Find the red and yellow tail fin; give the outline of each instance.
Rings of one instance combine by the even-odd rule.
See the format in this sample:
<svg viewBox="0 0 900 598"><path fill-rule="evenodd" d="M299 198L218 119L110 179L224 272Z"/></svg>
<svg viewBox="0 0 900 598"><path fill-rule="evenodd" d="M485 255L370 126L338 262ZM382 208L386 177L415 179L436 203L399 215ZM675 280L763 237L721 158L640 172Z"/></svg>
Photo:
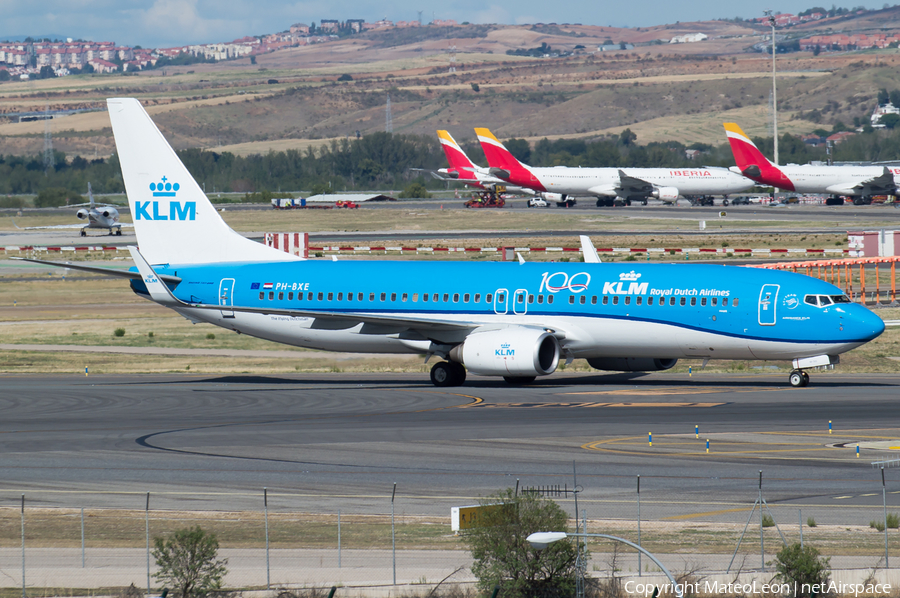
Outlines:
<svg viewBox="0 0 900 598"><path fill-rule="evenodd" d="M474 164L446 130L438 130L437 132L441 146L447 159L450 168L458 171L462 174L468 171L470 179L474 177L473 173L475 168Z"/></svg>
<svg viewBox="0 0 900 598"><path fill-rule="evenodd" d="M741 171L744 171L747 167L755 165L762 170L772 165L759 150L757 147L736 123L723 123L726 133L736 164Z"/></svg>

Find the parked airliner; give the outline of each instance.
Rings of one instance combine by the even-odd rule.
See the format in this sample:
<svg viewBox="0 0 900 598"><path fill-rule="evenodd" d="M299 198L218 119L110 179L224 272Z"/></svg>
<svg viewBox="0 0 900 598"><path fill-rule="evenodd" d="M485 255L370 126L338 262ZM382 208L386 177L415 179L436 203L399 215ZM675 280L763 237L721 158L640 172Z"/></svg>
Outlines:
<svg viewBox="0 0 900 598"><path fill-rule="evenodd" d="M285 344L334 351L422 354L442 359L431 368L431 381L438 386L461 385L468 374L499 376L517 385L554 372L560 362L584 357L597 370L654 371L671 369L679 358L761 360L793 360L790 385L806 386L809 368L834 366L841 354L876 338L884 329L883 321L863 306L851 303L839 288L820 280L793 273L731 266L678 264L600 263L594 250L585 251L586 263L363 261L305 260L249 240L228 227L136 99L108 99L108 109L139 246L129 248L138 271L108 273L130 278L133 291L190 319Z"/></svg>
<svg viewBox="0 0 900 598"><path fill-rule="evenodd" d="M845 202L839 196L869 197L873 195L897 195L898 185L894 175L900 174L900 167L870 166L849 165L845 166L825 165L776 165L771 163L736 123L724 123L725 131L737 165L734 170L757 182L784 190L805 193L830 194L834 196L825 202L829 205L841 205Z"/></svg>
<svg viewBox="0 0 900 598"><path fill-rule="evenodd" d="M490 166L491 174L509 182L543 192L553 192L569 196L598 196L597 206L612 205L617 197L629 206L632 201L641 201L645 206L648 198L656 198L669 203L674 202L681 196L696 196L727 195L746 191L754 186L754 182L725 168L705 167L688 169L676 168L612 168L534 167L521 164L487 128L475 128L476 132Z"/></svg>

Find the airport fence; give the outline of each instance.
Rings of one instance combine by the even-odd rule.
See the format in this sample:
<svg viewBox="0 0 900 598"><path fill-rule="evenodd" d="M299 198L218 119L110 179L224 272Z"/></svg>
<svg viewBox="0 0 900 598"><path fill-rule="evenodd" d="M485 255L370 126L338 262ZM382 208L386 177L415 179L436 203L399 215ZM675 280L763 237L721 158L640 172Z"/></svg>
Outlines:
<svg viewBox="0 0 900 598"><path fill-rule="evenodd" d="M263 494L109 493L95 495L63 493L16 496L0 491L0 591L1 595L46 596L158 594L161 588L152 551L156 538L167 538L176 530L197 526L217 536L220 556L227 559L226 587L233 590L270 592L339 586L341 595L427 595L440 582L474 588L470 557L463 538L451 530L450 508L474 503L471 499L400 499L392 516L389 497L322 496L327 508L312 512L306 507L312 495L282 491ZM710 480L691 492L680 482L655 478L641 490L596 494L580 492L578 524L572 516L568 529L617 536L639 544L662 561L673 574L695 578L733 580L743 575L771 580L775 554L786 544L809 543L831 558L833 577L852 581L900 574L900 545L896 513L900 511L900 496L889 486L883 493L872 484L840 497L852 501L852 507L831 498L801 505L789 499L791 484L782 483L773 497L744 482L737 488L734 480ZM638 552L602 539L591 539L588 576L658 579L660 570ZM573 494L556 486L519 489L540 492L574 515ZM259 504L248 508L248 499Z"/></svg>

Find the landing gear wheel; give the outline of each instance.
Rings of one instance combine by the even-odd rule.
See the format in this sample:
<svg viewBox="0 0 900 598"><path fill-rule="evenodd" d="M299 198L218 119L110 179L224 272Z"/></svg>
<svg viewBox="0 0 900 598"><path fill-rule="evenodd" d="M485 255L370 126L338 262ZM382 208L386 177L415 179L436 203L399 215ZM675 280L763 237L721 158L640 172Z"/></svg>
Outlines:
<svg viewBox="0 0 900 598"><path fill-rule="evenodd" d="M511 385L523 385L532 383L537 378L534 376L504 376L504 380Z"/></svg>
<svg viewBox="0 0 900 598"><path fill-rule="evenodd" d="M121 236L122 234L121 228L120 228L116 230L116 236Z"/></svg>
<svg viewBox="0 0 900 598"><path fill-rule="evenodd" d="M85 237L86 237L86 232L83 228L80 233L80 236Z"/></svg>
<svg viewBox="0 0 900 598"><path fill-rule="evenodd" d="M437 362L432 368L430 374L430 379L434 386L439 387L448 387L453 385L453 371L452 371L450 362Z"/></svg>
<svg viewBox="0 0 900 598"><path fill-rule="evenodd" d="M723 199L722 205L724 206L722 207L726 207L730 204L729 203L727 199Z"/></svg>
<svg viewBox="0 0 900 598"><path fill-rule="evenodd" d="M642 205L645 206L649 205L648 204L648 200L647 199L643 199L642 201Z"/></svg>
<svg viewBox="0 0 900 598"><path fill-rule="evenodd" d="M809 377L807 373L800 370L793 370L790 374L789 378L789 382L791 386L795 388L799 388L807 386L809 382Z"/></svg>
<svg viewBox="0 0 900 598"><path fill-rule="evenodd" d="M467 373L465 368L462 364L455 362L448 362L452 372L453 376L453 386L460 386L465 382Z"/></svg>

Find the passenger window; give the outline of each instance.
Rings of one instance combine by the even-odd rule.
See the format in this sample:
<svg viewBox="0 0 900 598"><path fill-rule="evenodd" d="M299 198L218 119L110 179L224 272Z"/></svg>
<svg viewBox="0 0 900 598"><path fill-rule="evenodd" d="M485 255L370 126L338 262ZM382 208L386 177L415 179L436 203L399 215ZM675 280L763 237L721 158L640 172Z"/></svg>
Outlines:
<svg viewBox="0 0 900 598"><path fill-rule="evenodd" d="M288 295L288 300L293 300L293 292L289 292Z"/></svg>
<svg viewBox="0 0 900 598"><path fill-rule="evenodd" d="M602 299L602 303L603 305L607 305L608 303L608 296L604 296Z"/></svg>
<svg viewBox="0 0 900 598"><path fill-rule="evenodd" d="M535 299L535 297L533 294L529 294L528 297L528 302L529 304L533 304Z"/></svg>
<svg viewBox="0 0 900 598"><path fill-rule="evenodd" d="M382 302L386 300L386 293L382 292L380 295L380 301L382 301Z"/></svg>
<svg viewBox="0 0 900 598"><path fill-rule="evenodd" d="M732 306L737 307L739 303L739 299L737 298L733 298L732 302Z"/></svg>
<svg viewBox="0 0 900 598"><path fill-rule="evenodd" d="M395 302L397 297L397 294L395 293L391 293L390 301Z"/></svg>
<svg viewBox="0 0 900 598"><path fill-rule="evenodd" d="M298 292L297 296L297 300L300 301L302 301L304 297L304 296L303 292Z"/></svg>
<svg viewBox="0 0 900 598"><path fill-rule="evenodd" d="M439 295L438 293L434 293L432 299L433 302L438 302L439 300Z"/></svg>
<svg viewBox="0 0 900 598"><path fill-rule="evenodd" d="M673 307L676 303L676 298L674 297L670 297L669 305Z"/></svg>
<svg viewBox="0 0 900 598"><path fill-rule="evenodd" d="M265 296L265 292L260 292L259 295L259 299L262 300L263 300Z"/></svg>
<svg viewBox="0 0 900 598"><path fill-rule="evenodd" d="M723 298L722 301L721 305L724 306L728 306L728 298Z"/></svg>
<svg viewBox="0 0 900 598"><path fill-rule="evenodd" d="M418 293L413 293L412 297L412 301L415 302L419 301L418 300Z"/></svg>
<svg viewBox="0 0 900 598"><path fill-rule="evenodd" d="M481 297L480 293L476 293L474 296L474 303L479 303L481 299Z"/></svg>
<svg viewBox="0 0 900 598"><path fill-rule="evenodd" d="M427 293L423 293L422 296L423 302L428 302L429 298L429 294Z"/></svg>
<svg viewBox="0 0 900 598"><path fill-rule="evenodd" d="M352 292L348 292L347 295L347 299L348 301L352 301L353 299L353 294Z"/></svg>
<svg viewBox="0 0 900 598"><path fill-rule="evenodd" d="M538 295L537 300L538 304L543 304L544 300L544 296L541 294L542 295Z"/></svg>
<svg viewBox="0 0 900 598"><path fill-rule="evenodd" d="M364 300L364 294L365 293L359 292L357 296L357 300L361 302Z"/></svg>
<svg viewBox="0 0 900 598"><path fill-rule="evenodd" d="M582 304L582 305L586 303L586 297L582 295L580 298L580 304Z"/></svg>
<svg viewBox="0 0 900 598"><path fill-rule="evenodd" d="M711 301L712 306L717 306L717 298L713 297Z"/></svg>
<svg viewBox="0 0 900 598"><path fill-rule="evenodd" d="M308 301L312 301L314 296L312 292L309 292L307 298ZM319 298L321 301L321 293L319 293Z"/></svg>
<svg viewBox="0 0 900 598"><path fill-rule="evenodd" d="M642 298L643 297L640 296L636 297L636 303L637 305L641 305L642 303Z"/></svg>
<svg viewBox="0 0 900 598"><path fill-rule="evenodd" d="M654 298L651 296L652 297L648 297L647 304L648 305L653 305L654 303Z"/></svg>
<svg viewBox="0 0 900 598"><path fill-rule="evenodd" d="M548 295L547 299L547 303L550 304L552 304L554 299L553 295Z"/></svg>
<svg viewBox="0 0 900 598"><path fill-rule="evenodd" d="M454 294L453 295L453 303L458 303L459 301L459 295L460 294L456 293Z"/></svg>
<svg viewBox="0 0 900 598"><path fill-rule="evenodd" d="M704 298L701 298L701 306L706 306L707 302L707 300L704 296Z"/></svg>
<svg viewBox="0 0 900 598"><path fill-rule="evenodd" d="M284 293L279 291L278 296L279 301L283 301L284 299Z"/></svg>
<svg viewBox="0 0 900 598"><path fill-rule="evenodd" d="M569 298L569 302L570 304L574 304L575 303L575 299L574 295L570 295Z"/></svg>
<svg viewBox="0 0 900 598"><path fill-rule="evenodd" d="M696 297L692 297L690 301L690 305L692 306L696 306Z"/></svg>
<svg viewBox="0 0 900 598"><path fill-rule="evenodd" d="M408 293L403 293L402 296L402 301L405 302L407 301L408 297Z"/></svg>
<svg viewBox="0 0 900 598"><path fill-rule="evenodd" d="M591 303L592 305L596 305L597 303L597 296L592 296Z"/></svg>
<svg viewBox="0 0 900 598"><path fill-rule="evenodd" d="M443 300L444 302L448 302L449 300L449 294L445 293L443 296Z"/></svg>
<svg viewBox="0 0 900 598"><path fill-rule="evenodd" d="M630 305L631 296L626 296L624 299L624 304L626 305Z"/></svg>
<svg viewBox="0 0 900 598"><path fill-rule="evenodd" d="M464 303L468 303L470 299L470 294L467 293L463 295L463 301Z"/></svg>
<svg viewBox="0 0 900 598"><path fill-rule="evenodd" d="M505 294L503 293L499 293L497 297L498 304L499 303L504 303L505 301Z"/></svg>
<svg viewBox="0 0 900 598"><path fill-rule="evenodd" d="M333 301L334 294L332 293L334 292L329 292L327 297L328 301Z"/></svg>
<svg viewBox="0 0 900 598"><path fill-rule="evenodd" d="M343 299L343 293L341 292L339 292L337 296L337 300L340 301L344 300ZM329 299L331 299L331 296L329 296Z"/></svg>
<svg viewBox="0 0 900 598"><path fill-rule="evenodd" d="M370 292L369 296L369 300L370 302L374 302L375 300L375 293L371 292Z"/></svg>
<svg viewBox="0 0 900 598"><path fill-rule="evenodd" d="M685 306L686 304L686 299L685 297L681 297L680 300L680 304L681 306Z"/></svg>
<svg viewBox="0 0 900 598"><path fill-rule="evenodd" d="M492 303L493 299L493 295L489 293L489 294L486 295L486 303Z"/></svg>
<svg viewBox="0 0 900 598"><path fill-rule="evenodd" d="M612 301L613 305L617 305L618 303L618 296L614 296Z"/></svg>

